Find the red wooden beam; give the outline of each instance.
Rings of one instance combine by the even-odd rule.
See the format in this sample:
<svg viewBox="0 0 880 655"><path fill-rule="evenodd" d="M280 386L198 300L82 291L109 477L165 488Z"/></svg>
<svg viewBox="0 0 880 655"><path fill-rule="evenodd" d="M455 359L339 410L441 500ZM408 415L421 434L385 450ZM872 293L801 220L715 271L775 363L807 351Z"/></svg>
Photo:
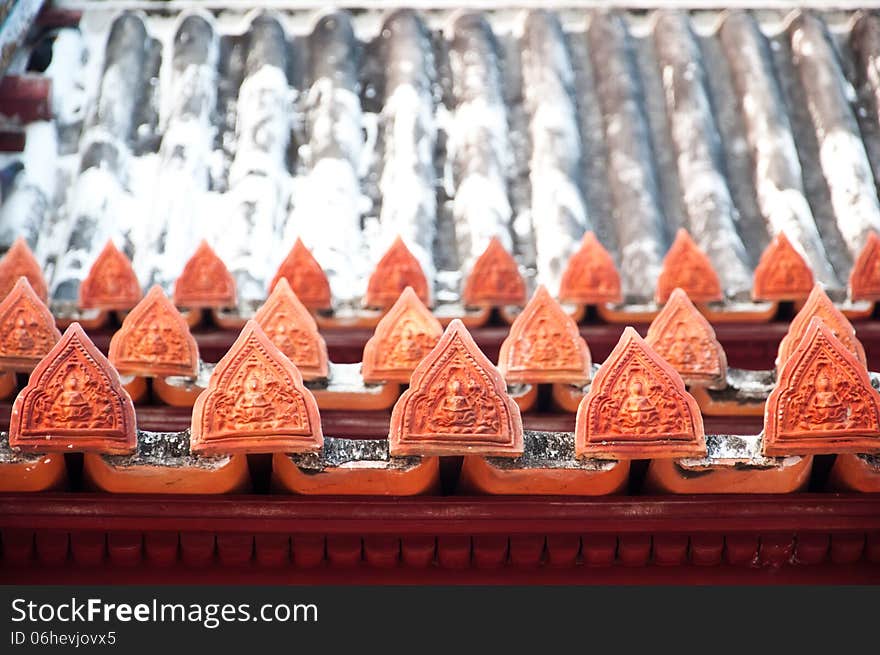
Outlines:
<svg viewBox="0 0 880 655"><path fill-rule="evenodd" d="M47 120L51 117L50 100L51 80L41 75L8 75L0 79L0 115L24 124L39 120Z"/></svg>

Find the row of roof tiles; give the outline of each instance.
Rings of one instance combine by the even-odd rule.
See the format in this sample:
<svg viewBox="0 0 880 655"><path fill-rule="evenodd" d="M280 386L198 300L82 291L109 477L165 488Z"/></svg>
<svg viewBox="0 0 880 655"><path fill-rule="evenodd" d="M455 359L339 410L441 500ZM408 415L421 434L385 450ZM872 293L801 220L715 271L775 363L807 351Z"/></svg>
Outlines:
<svg viewBox="0 0 880 655"><path fill-rule="evenodd" d="M426 319L433 333L419 333L426 341L409 342L391 329L379 350L394 365L402 353L415 357L409 387L394 405L389 433L391 455L474 454L515 457L523 453L523 432L519 406L508 392L507 382L552 371L565 381L592 382L577 407L576 448L577 456L618 459L705 456L706 445L700 408L676 367L693 383L712 384L724 371L724 356L708 323L679 289L644 339L627 327L615 349L592 377L588 350L572 320L546 292L540 289L515 323L502 349L499 369L482 354L461 322L455 319L443 333L410 290L394 306ZM817 286L780 349L778 381L765 401L764 454L768 455L880 451L880 394L873 388L853 328ZM298 368L276 344L278 332L266 333L257 320L251 320L215 369L193 405L191 451L202 454L246 452L307 452L320 449L323 442L317 403ZM75 322L41 359L14 403L10 427L10 445L34 451L83 450L109 454L130 453L137 447L134 405L113 367ZM130 315L111 343L110 358L124 367L126 354L139 360L138 367L163 366L169 357L191 367L198 355L183 318L157 287ZM57 339L53 321L25 280L21 280L0 308L0 319L16 315L7 345L50 344ZM310 355L322 350L316 327L305 310L294 316L283 313L299 303L283 281L266 306L281 311L292 333L311 341ZM42 312L43 334L29 322L25 303ZM413 326L398 313L396 327Z"/></svg>
<svg viewBox="0 0 880 655"><path fill-rule="evenodd" d="M592 233L586 233L580 248L569 260L558 295L560 301L577 305L605 305L621 303L620 280L612 259ZM477 259L466 281L463 295L464 307L524 307L528 289L515 261L497 240L492 240L483 255ZM712 264L684 230L680 230L666 257L656 285L655 301L662 306L675 288L682 288L695 303L716 303L724 298ZM80 286L79 310L130 310L144 295L128 258L109 240ZM183 309L236 307L236 283L224 263L207 243L203 241L188 261L174 287L174 303ZM752 295L754 301L797 301L807 299L815 284L811 269L782 233L766 248L756 269ZM431 305L428 283L419 264L399 238L380 260L369 281L364 307L388 309L406 287L411 287L422 302ZM332 307L329 285L321 267L299 239L272 279L273 289L281 278L286 280L304 306L313 311L328 312ZM849 303L880 300L880 237L872 231L851 272ZM40 299L47 301L47 286L40 267L24 240L19 238L0 261L0 293L7 293L19 276L26 276ZM761 314L766 319L772 317L772 312Z"/></svg>

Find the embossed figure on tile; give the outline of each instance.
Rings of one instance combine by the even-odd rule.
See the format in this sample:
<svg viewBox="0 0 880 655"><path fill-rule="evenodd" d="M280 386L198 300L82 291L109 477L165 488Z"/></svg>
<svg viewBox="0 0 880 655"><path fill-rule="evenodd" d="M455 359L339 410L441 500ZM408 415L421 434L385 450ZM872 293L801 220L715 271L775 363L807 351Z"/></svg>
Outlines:
<svg viewBox="0 0 880 655"><path fill-rule="evenodd" d="M429 427L436 430L455 433L460 432L480 431L477 422L477 411L468 396L462 380L454 376L446 385L445 394L439 397L438 402L429 421Z"/></svg>
<svg viewBox="0 0 880 655"><path fill-rule="evenodd" d="M584 234L579 250L572 255L560 281L559 297L560 301L588 304L604 302L620 302L622 298L620 277L611 256L598 240L593 232L589 231Z"/></svg>
<svg viewBox="0 0 880 655"><path fill-rule="evenodd" d="M271 400L264 391L264 384L253 368L244 380L243 392L236 402L234 416L240 428L257 423L264 427L269 427L269 424L274 423L275 415Z"/></svg>
<svg viewBox="0 0 880 655"><path fill-rule="evenodd" d="M580 404L576 421L575 442L577 455L604 458L670 458L705 454L706 447L701 417L697 403L686 391L683 381L676 371L651 348L631 327L626 327L617 345L596 374L589 391Z"/></svg>
<svg viewBox="0 0 880 655"><path fill-rule="evenodd" d="M142 296L140 285L130 261L124 253L118 249L111 239L99 254L79 288L79 300L82 308L129 309L138 303Z"/></svg>
<svg viewBox="0 0 880 655"><path fill-rule="evenodd" d="M814 316L797 346L779 370L777 384L766 401L763 450L764 454L773 456L856 452L863 453L880 449L880 394L873 388L865 366L837 337L821 318Z"/></svg>
<svg viewBox="0 0 880 655"><path fill-rule="evenodd" d="M427 280L419 262L406 245L402 238L397 237L387 251L380 259L368 281L364 302L367 306L384 308L392 306L407 286L412 287L420 300L425 303L429 302L430 294Z"/></svg>
<svg viewBox="0 0 880 655"><path fill-rule="evenodd" d="M136 448L136 428L133 403L121 384L118 375L109 362L89 339L79 324L74 322L57 343L36 366L31 374L27 385L16 397L10 417L9 439L11 446L39 451L54 452L69 450L110 454L128 454Z"/></svg>
<svg viewBox="0 0 880 655"><path fill-rule="evenodd" d="M460 320L455 319L450 324L435 348L421 361L412 375L409 387L394 406L389 430L390 452L395 455L428 454L487 454L499 456L516 456L522 453L522 425L517 404L506 394L506 384L498 371L479 349Z"/></svg>
<svg viewBox="0 0 880 655"><path fill-rule="evenodd" d="M174 284L174 303L180 306L197 307L214 307L222 305L234 305L236 301L235 281L226 266L206 241L202 241L191 258L187 261L182 272Z"/></svg>
<svg viewBox="0 0 880 655"><path fill-rule="evenodd" d="M34 292L43 302L47 302L48 294L47 284L39 264L23 237L18 237L7 252L0 260L0 299L7 296L21 277L26 277Z"/></svg>
<svg viewBox="0 0 880 655"><path fill-rule="evenodd" d="M668 342L669 346L669 359L675 366L680 365L684 368L693 368L697 363L699 358L694 348L693 338L684 321L677 321Z"/></svg>
<svg viewBox="0 0 880 655"><path fill-rule="evenodd" d="M281 312L275 315L275 321L270 321L266 331L272 340L287 357L296 364L300 365L304 364L317 365L317 352L313 341L305 331L291 327L291 319L285 313Z"/></svg>
<svg viewBox="0 0 880 655"><path fill-rule="evenodd" d="M280 278L266 302L257 310L254 318L274 344L289 360L295 364L305 379L315 379L326 378L329 372L325 342L319 333L314 319L292 290L286 278Z"/></svg>
<svg viewBox="0 0 880 655"><path fill-rule="evenodd" d="M538 320L535 330L535 338L526 350L526 361L533 365L538 364L544 364L548 366L556 366L562 358L557 347L557 342L553 341L563 336L558 331L554 331L549 328L547 318L542 316Z"/></svg>
<svg viewBox="0 0 880 655"><path fill-rule="evenodd" d="M299 237L288 255L279 267L270 285L270 291L274 289L279 280L283 278L287 280L292 290L303 304L307 307L318 310L328 310L331 306L331 295L328 278L318 262Z"/></svg>
<svg viewBox="0 0 880 655"><path fill-rule="evenodd" d="M55 320L48 309L39 298L26 278L22 276L18 279L10 292L0 303L0 368L11 371L30 372L61 337L55 325Z"/></svg>
<svg viewBox="0 0 880 655"><path fill-rule="evenodd" d="M462 294L463 302L468 306L491 305L525 305L526 297L525 284L519 272L516 261L507 251L497 237L493 237L485 250L476 260L465 282Z"/></svg>
<svg viewBox="0 0 880 655"><path fill-rule="evenodd" d="M826 326L834 335L863 365L867 367L867 361L864 349L857 337L853 326L843 313L836 307L819 284L815 285L803 307L791 322L788 331L780 343L777 356L776 367L780 368L791 355L802 339L814 317L820 318Z"/></svg>
<svg viewBox="0 0 880 655"><path fill-rule="evenodd" d="M657 424L659 417L658 409L647 395L646 381L639 376L632 376L627 386L628 394L620 409L619 420L620 425L623 429L635 431L641 428Z"/></svg>
<svg viewBox="0 0 880 655"><path fill-rule="evenodd" d="M852 300L880 300L880 237L874 230L868 233L865 243L851 270L849 281L850 293Z"/></svg>
<svg viewBox="0 0 880 655"><path fill-rule="evenodd" d="M657 282L655 297L658 303L665 303L676 286L684 289L693 301L708 302L723 300L723 295L720 280L709 259L684 229L679 229L673 242L663 261L663 266Z"/></svg>
<svg viewBox="0 0 880 655"><path fill-rule="evenodd" d="M7 350L16 353L25 353L29 352L35 347L36 343L29 328L33 326L28 324L27 316L23 310L19 310L16 317L14 330L10 333L6 344Z"/></svg>
<svg viewBox="0 0 880 655"><path fill-rule="evenodd" d="M162 333L162 329L160 325L156 323L151 323L143 337L142 345L143 351L151 360L155 361L160 359L169 351L165 339Z"/></svg>
<svg viewBox="0 0 880 655"><path fill-rule="evenodd" d="M807 296L814 284L814 276L809 266L784 233L781 232L775 236L762 254L754 273L752 295L755 300L794 300Z"/></svg>
<svg viewBox="0 0 880 655"><path fill-rule="evenodd" d="M91 416L91 408L88 402L82 394L80 390L80 382L76 374L71 371L65 381L61 391L57 397L55 404L57 408L57 418L69 422L84 422L89 420Z"/></svg>
<svg viewBox="0 0 880 655"><path fill-rule="evenodd" d="M313 452L320 449L323 442L317 405L311 393L303 385L301 374L288 358L277 348L255 320L250 320L226 355L219 361L210 378L207 390L198 397L193 410L192 441L193 452L214 454L236 452Z"/></svg>
<svg viewBox="0 0 880 655"><path fill-rule="evenodd" d="M420 361L433 349L443 332L442 326L419 299L412 288L406 288L388 312L379 322L374 333L365 345L363 353L362 374L366 382L409 382L411 374Z"/></svg>
<svg viewBox="0 0 880 655"><path fill-rule="evenodd" d="M529 367L553 369L563 367L570 366L572 361L577 361L578 354L570 338L559 329L554 328L545 315L538 318L533 337L524 346L524 363Z"/></svg>
<svg viewBox="0 0 880 655"><path fill-rule="evenodd" d="M806 410L807 415L803 421L806 426L814 425L821 428L834 427L846 427L848 415L847 407L838 396L835 383L823 367L818 370L814 379L815 391L810 404Z"/></svg>
<svg viewBox="0 0 880 655"><path fill-rule="evenodd" d="M410 318L404 318L392 333L390 340L393 344L387 361L397 366L414 366L434 347L437 339L420 328L416 321Z"/></svg>

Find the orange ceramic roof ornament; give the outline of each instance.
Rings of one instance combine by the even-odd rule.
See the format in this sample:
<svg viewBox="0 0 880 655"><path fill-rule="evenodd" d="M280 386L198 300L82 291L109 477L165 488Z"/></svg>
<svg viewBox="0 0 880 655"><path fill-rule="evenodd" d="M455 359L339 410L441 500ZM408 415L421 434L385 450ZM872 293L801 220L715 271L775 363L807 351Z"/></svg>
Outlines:
<svg viewBox="0 0 880 655"><path fill-rule="evenodd" d="M501 345L498 368L508 384L543 383L554 382L584 385L590 381L591 356L589 350L574 321L551 295L542 284L512 325L508 336Z"/></svg>
<svg viewBox="0 0 880 655"><path fill-rule="evenodd" d="M279 280L283 278L287 280L291 288L303 305L313 310L331 310L331 289L326 275L319 263L301 240L298 237L291 250L279 267L270 285L270 290L275 289Z"/></svg>
<svg viewBox="0 0 880 655"><path fill-rule="evenodd" d="M202 241L176 281L173 294L174 303L179 307L194 308L211 308L230 307L236 305L236 288L234 279L224 263L206 241Z"/></svg>
<svg viewBox="0 0 880 655"><path fill-rule="evenodd" d="M814 286L814 276L808 264L802 256L794 247L784 233L780 232L772 240L764 251L754 272L752 295L754 300L800 300L808 295Z"/></svg>
<svg viewBox="0 0 880 655"><path fill-rule="evenodd" d="M127 310L136 305L142 297L141 287L128 257L118 249L111 239L99 254L79 288L79 306L84 309Z"/></svg>
<svg viewBox="0 0 880 655"><path fill-rule="evenodd" d="M621 281L612 257L599 241L593 232L589 231L584 234L579 250L572 255L560 283L559 299L563 302L590 305L605 303L618 303L622 301Z"/></svg>
<svg viewBox="0 0 880 655"><path fill-rule="evenodd" d="M686 384L704 386L719 384L726 378L727 366L726 354L717 339L714 330L708 321L692 303L683 289L677 288L672 291L666 304L651 324L646 335L646 342L668 363L679 373Z"/></svg>
<svg viewBox="0 0 880 655"><path fill-rule="evenodd" d="M109 349L109 360L118 371L127 374L147 376L180 376L192 378L198 374L199 353L197 344L191 333L187 322L159 286L155 285L149 291L146 296L125 318L120 329L112 337Z"/></svg>
<svg viewBox="0 0 880 655"><path fill-rule="evenodd" d="M377 264L375 269L369 279L364 304L369 307L387 308L393 305L406 287L411 286L421 301L428 305L430 301L430 294L427 280L419 262L407 247L402 238L397 237Z"/></svg>
<svg viewBox="0 0 880 655"><path fill-rule="evenodd" d="M328 378L329 368L326 343L319 333L315 320L293 292L286 278L280 278L269 297L254 315L254 319L277 347L297 368L304 379L311 380Z"/></svg>
<svg viewBox="0 0 880 655"><path fill-rule="evenodd" d="M51 350L61 337L52 314L35 292L26 277L22 275L9 293L0 303L0 370L30 372Z"/></svg>
<svg viewBox="0 0 880 655"><path fill-rule="evenodd" d="M781 367L790 356L801 341L808 328L813 317L819 317L846 349L850 351L863 366L867 367L867 362L864 348L856 336L853 326L843 313L837 309L818 283L812 290L805 304L791 322L787 333L780 343L776 363L777 370Z"/></svg>
<svg viewBox="0 0 880 655"><path fill-rule="evenodd" d="M526 287L515 260L505 249L498 237L493 237L485 250L476 260L465 282L462 294L464 305L471 307L523 306L526 301Z"/></svg>
<svg viewBox="0 0 880 655"><path fill-rule="evenodd" d="M853 265L849 279L850 297L853 301L863 300L880 301L880 237L874 230L868 234L864 247Z"/></svg>
<svg viewBox="0 0 880 655"><path fill-rule="evenodd" d="M390 452L393 456L410 455L457 455L468 454L516 457L523 453L523 431L520 413L515 401L507 394L506 384L498 371L480 350L461 321L456 319L451 322L437 345L422 361L413 373L409 387L394 406L389 433Z"/></svg>
<svg viewBox="0 0 880 655"><path fill-rule="evenodd" d="M436 345L443 333L442 326L421 301L411 287L407 287L395 303L377 325L373 335L364 346L362 369L362 377L366 383L385 382L395 382L408 383L413 372L419 363Z"/></svg>
<svg viewBox="0 0 880 655"><path fill-rule="evenodd" d="M134 407L130 397L122 386L118 374L86 335L78 323L72 323L59 341L33 371L27 384L14 401L10 421L9 443L12 447L43 452L94 452L104 454L127 454L136 450L136 429Z"/></svg>
<svg viewBox="0 0 880 655"><path fill-rule="evenodd" d="M191 440L191 451L204 455L231 454L237 453L316 452L324 446L318 407L310 391L304 387L302 377L296 367L272 342L255 320L250 319L228 352L218 363L211 376L208 387L197 399L193 409Z"/></svg>
<svg viewBox="0 0 880 655"><path fill-rule="evenodd" d="M834 335L821 319L814 316L801 340L779 371L777 385L768 398L765 409L763 453L767 456L880 452L880 394L872 387L866 368Z"/></svg>
<svg viewBox="0 0 880 655"><path fill-rule="evenodd" d="M12 289L20 277L26 277L37 296L45 303L48 301L48 287L39 264L23 237L18 237L0 261L0 297L5 297Z"/></svg>
<svg viewBox="0 0 880 655"><path fill-rule="evenodd" d="M702 419L697 402L686 390L681 376L652 349L631 327L626 327L617 345L598 371L588 393L582 400L577 413L575 436L576 456L603 459L679 458L706 455L706 445Z"/></svg>
<svg viewBox="0 0 880 655"><path fill-rule="evenodd" d="M690 299L695 302L709 302L723 300L723 295L720 280L709 259L704 252L700 249L686 230L682 228L678 230L674 241L664 259L661 272L658 278L655 299L660 304L665 303L674 289L679 287L686 291Z"/></svg>

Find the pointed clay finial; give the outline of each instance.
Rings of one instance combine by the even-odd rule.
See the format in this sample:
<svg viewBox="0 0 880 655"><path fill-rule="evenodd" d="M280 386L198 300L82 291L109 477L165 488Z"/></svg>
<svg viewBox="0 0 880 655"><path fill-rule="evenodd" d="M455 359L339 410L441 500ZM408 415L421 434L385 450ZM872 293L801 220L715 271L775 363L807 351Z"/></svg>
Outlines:
<svg viewBox="0 0 880 655"><path fill-rule="evenodd" d="M727 369L726 355L711 325L693 304L683 289L675 288L670 296L666 304L651 324L646 337L646 342L668 363L679 373L686 384L701 386L718 384L725 380Z"/></svg>
<svg viewBox="0 0 880 655"><path fill-rule="evenodd" d="M876 301L880 299L880 236L872 230L868 235L864 246L853 266L849 279L850 297L853 301L864 300Z"/></svg>
<svg viewBox="0 0 880 655"><path fill-rule="evenodd" d="M565 302L586 305L609 303L618 303L622 301L621 281L613 259L610 254L597 239L592 231L585 233L579 250L572 255L560 283L559 300Z"/></svg>
<svg viewBox="0 0 880 655"><path fill-rule="evenodd" d="M437 345L422 361L413 373L409 387L394 406L389 435L391 455L458 455L469 454L514 457L523 453L523 433L519 407L507 393L506 384L498 371L480 350L460 320L456 319L451 322Z"/></svg>
<svg viewBox="0 0 880 655"><path fill-rule="evenodd" d="M752 295L753 300L801 300L809 294L814 285L814 276L808 264L787 238L784 232L780 232L772 240L764 251L754 272Z"/></svg>
<svg viewBox="0 0 880 655"><path fill-rule="evenodd" d="M373 335L366 344L363 353L362 376L366 383L387 382L409 383L413 371L419 363L436 345L443 333L442 326L421 301L411 287L407 287L385 316L378 323Z"/></svg>
<svg viewBox="0 0 880 655"><path fill-rule="evenodd" d="M779 346L776 362L777 371L791 355L801 341L808 328L813 317L820 317L824 324L835 336L856 358L863 366L867 367L867 362L864 348L856 336L853 326L843 313L836 308L819 284L815 285L803 307L791 322L787 333L783 338Z"/></svg>
<svg viewBox="0 0 880 655"><path fill-rule="evenodd" d="M111 239L105 246L96 259L79 288L79 299L80 307L86 309L124 310L132 308L139 302L142 296L141 287L128 257L117 248Z"/></svg>
<svg viewBox="0 0 880 655"><path fill-rule="evenodd" d="M5 297L12 289L20 277L26 277L37 296L45 303L48 301L48 287L39 264L23 237L18 237L0 261L0 298Z"/></svg>
<svg viewBox="0 0 880 655"><path fill-rule="evenodd" d="M30 372L51 350L61 337L51 312L33 290L27 278L23 275L0 303L0 370Z"/></svg>
<svg viewBox="0 0 880 655"><path fill-rule="evenodd" d="M314 318L296 296L285 278L280 278L266 302L255 313L254 319L270 339L297 368L305 380L326 379L329 373L329 367L326 343L320 334Z"/></svg>
<svg viewBox="0 0 880 655"><path fill-rule="evenodd" d="M296 242L287 256L278 269L270 285L270 290L276 288L279 279L286 279L291 288L303 305L312 310L329 310L331 306L331 292L328 279L320 265L301 239L297 238Z"/></svg>
<svg viewBox="0 0 880 655"><path fill-rule="evenodd" d="M317 452L323 445L320 417L314 396L305 388L299 371L272 342L255 320L250 320L228 352L218 363L211 376L207 389L199 395L193 409L191 448L194 453L209 455L238 453Z"/></svg>
<svg viewBox="0 0 880 655"><path fill-rule="evenodd" d="M477 259L465 282L462 298L466 306L479 307L522 306L526 301L526 291L525 284L515 260L505 249L498 237L492 237L485 251Z"/></svg>
<svg viewBox="0 0 880 655"><path fill-rule="evenodd" d="M206 241L202 241L193 255L186 264L174 287L173 299L176 306L190 308L215 308L230 307L236 305L236 289L234 279L223 262Z"/></svg>
<svg viewBox="0 0 880 655"><path fill-rule="evenodd" d="M421 301L428 304L430 299L427 279L418 261L407 247L402 238L397 237L390 247L379 261L368 282L368 286L364 300L364 304L369 307L387 308L393 305L406 287L412 287Z"/></svg>
<svg viewBox="0 0 880 655"><path fill-rule="evenodd" d="M589 392L582 400L577 413L575 439L577 456L610 459L677 458L706 455L706 446L702 418L696 400L687 392L681 376L653 350L631 327L626 327L617 345L598 371Z"/></svg>
<svg viewBox="0 0 880 655"><path fill-rule="evenodd" d="M872 387L866 368L835 336L819 317L813 316L800 342L779 370L777 384L766 401L763 452L767 456L854 453L868 453L880 451L880 394Z"/></svg>
<svg viewBox="0 0 880 655"><path fill-rule="evenodd" d="M125 318L120 328L111 339L109 350L109 360L117 370L124 374L148 376L179 376L194 378L198 374L199 360L198 346L185 319L167 297L160 286L154 285L146 296Z"/></svg>
<svg viewBox="0 0 880 655"><path fill-rule="evenodd" d="M661 272L658 279L655 297L659 304L665 303L674 288L679 287L685 290L692 301L699 302L709 302L723 300L723 294L719 278L708 257L697 245L685 229L679 229L675 239L664 259Z"/></svg>
<svg viewBox="0 0 880 655"><path fill-rule="evenodd" d="M10 421L9 443L11 447L44 452L96 452L104 454L129 454L137 448L137 435L133 402L121 384L118 374L86 335L78 323L72 323L59 341L33 371L27 384L14 401Z"/></svg>
<svg viewBox="0 0 880 655"><path fill-rule="evenodd" d="M590 381L591 356L589 350L574 321L550 295L543 285L538 287L532 298L513 323L508 336L501 345L498 368L508 384L545 383L553 382L584 385Z"/></svg>

